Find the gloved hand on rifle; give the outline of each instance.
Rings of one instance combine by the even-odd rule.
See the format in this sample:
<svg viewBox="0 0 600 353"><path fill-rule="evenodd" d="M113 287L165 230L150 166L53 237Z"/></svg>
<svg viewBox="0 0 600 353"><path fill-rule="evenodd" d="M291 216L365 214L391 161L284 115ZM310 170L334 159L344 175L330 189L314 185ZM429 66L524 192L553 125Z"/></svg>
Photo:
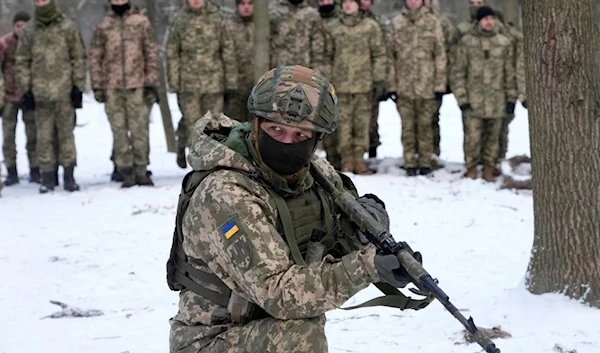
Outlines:
<svg viewBox="0 0 600 353"><path fill-rule="evenodd" d="M389 231L390 224L390 220L383 201L373 194L366 194L358 198L357 197L357 202L384 227ZM344 216L341 218L341 228L344 233L350 236L356 236L363 245L369 244L369 241L363 233L363 232L355 228L351 222Z"/></svg>
<svg viewBox="0 0 600 353"><path fill-rule="evenodd" d="M395 255L386 255L380 252L376 254L374 262L376 269L380 276L381 282L387 283L397 288L403 288L413 281L406 271L400 264L398 257ZM414 252L413 256L414 256L416 260L422 264L422 255L418 252Z"/></svg>

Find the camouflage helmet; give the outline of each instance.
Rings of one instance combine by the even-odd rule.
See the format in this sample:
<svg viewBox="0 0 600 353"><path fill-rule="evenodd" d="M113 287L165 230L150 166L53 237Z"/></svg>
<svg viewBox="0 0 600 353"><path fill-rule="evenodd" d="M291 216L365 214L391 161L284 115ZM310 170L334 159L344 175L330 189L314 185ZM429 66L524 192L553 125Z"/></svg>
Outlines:
<svg viewBox="0 0 600 353"><path fill-rule="evenodd" d="M332 133L337 127L339 111L337 105L337 97L333 85L321 74L311 69L301 66L282 66L271 70L264 74L253 88L247 103L249 112L261 118L286 125L305 129L328 135Z"/></svg>

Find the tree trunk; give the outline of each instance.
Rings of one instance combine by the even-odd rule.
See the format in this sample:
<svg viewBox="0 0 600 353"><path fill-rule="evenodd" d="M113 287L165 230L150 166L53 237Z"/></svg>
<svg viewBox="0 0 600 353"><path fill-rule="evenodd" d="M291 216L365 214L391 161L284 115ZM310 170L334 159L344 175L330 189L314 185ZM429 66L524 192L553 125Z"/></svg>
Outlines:
<svg viewBox="0 0 600 353"><path fill-rule="evenodd" d="M268 10L269 0L254 0L254 11L253 18L255 29L254 63L254 80L255 82L265 73L270 70L270 31L269 14Z"/></svg>
<svg viewBox="0 0 600 353"><path fill-rule="evenodd" d="M519 0L504 0L504 15L506 24L513 24L516 28L520 28L519 11L520 7Z"/></svg>
<svg viewBox="0 0 600 353"><path fill-rule="evenodd" d="M523 8L525 40L524 44L526 64L532 160L534 215L535 234L526 282L529 290L536 294L558 292L600 308L600 62L600 52L594 0L525 0Z"/></svg>

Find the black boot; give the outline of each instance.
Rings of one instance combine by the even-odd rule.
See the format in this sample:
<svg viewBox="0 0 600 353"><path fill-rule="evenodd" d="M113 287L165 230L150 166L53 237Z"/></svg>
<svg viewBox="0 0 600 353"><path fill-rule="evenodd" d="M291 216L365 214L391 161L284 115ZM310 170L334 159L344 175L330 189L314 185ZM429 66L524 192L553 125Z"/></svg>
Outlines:
<svg viewBox="0 0 600 353"><path fill-rule="evenodd" d="M123 178L121 187L123 188L127 188L131 187L135 185L135 177L133 168L129 167L130 168L124 168L120 170L120 173L122 177Z"/></svg>
<svg viewBox="0 0 600 353"><path fill-rule="evenodd" d="M411 177L419 175L418 174L419 168L407 168L406 170L407 176Z"/></svg>
<svg viewBox="0 0 600 353"><path fill-rule="evenodd" d="M369 158L377 158L377 147L372 147L370 148L369 149Z"/></svg>
<svg viewBox="0 0 600 353"><path fill-rule="evenodd" d="M17 170L16 166L14 167L8 167L7 169L8 173L7 177L3 183L7 186L11 186L19 183L19 179Z"/></svg>
<svg viewBox="0 0 600 353"><path fill-rule="evenodd" d="M58 167L56 167L54 173L53 171L54 177L54 186L59 186L59 178Z"/></svg>
<svg viewBox="0 0 600 353"><path fill-rule="evenodd" d="M147 167L136 167L135 174L135 182L137 185L144 186L154 186L154 184L146 168Z"/></svg>
<svg viewBox="0 0 600 353"><path fill-rule="evenodd" d="M35 168L30 168L30 173L29 182L32 183L41 183L41 176L40 172L39 167L33 167Z"/></svg>
<svg viewBox="0 0 600 353"><path fill-rule="evenodd" d="M116 182L122 182L123 180L123 178L121 174L118 170L116 164L114 164L114 168L112 173L111 176L111 181Z"/></svg>
<svg viewBox="0 0 600 353"><path fill-rule="evenodd" d="M38 191L42 194L44 194L54 190L55 185L55 173L53 172L42 172L42 178L41 185Z"/></svg>
<svg viewBox="0 0 600 353"><path fill-rule="evenodd" d="M74 165L69 165L71 166L64 167L64 179L63 177L64 183L64 189L67 191L71 192L78 191L80 190L80 186L75 182L74 177Z"/></svg>
<svg viewBox="0 0 600 353"><path fill-rule="evenodd" d="M425 168L420 168L420 172L419 170L420 175L427 175L431 173L432 172L432 168L424 167Z"/></svg>

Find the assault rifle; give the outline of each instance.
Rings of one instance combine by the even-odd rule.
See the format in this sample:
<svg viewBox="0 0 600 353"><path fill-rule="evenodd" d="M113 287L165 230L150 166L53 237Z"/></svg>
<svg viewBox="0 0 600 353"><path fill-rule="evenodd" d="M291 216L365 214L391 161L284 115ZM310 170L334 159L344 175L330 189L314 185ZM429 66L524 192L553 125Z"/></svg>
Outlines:
<svg viewBox="0 0 600 353"><path fill-rule="evenodd" d="M369 241L385 254L395 254L398 258L401 265L411 278L415 286L423 293L431 294L436 299L460 322L473 337L476 342L488 353L501 353L491 339L482 331L477 328L472 318L466 319L450 301L448 295L438 286L437 282L422 266L413 256L414 252L406 242L396 242L388 231L377 222L375 218L362 207L350 193L342 192L336 188L333 184L314 163L311 163L311 173L319 185L334 198L335 203L356 227L362 231Z"/></svg>

